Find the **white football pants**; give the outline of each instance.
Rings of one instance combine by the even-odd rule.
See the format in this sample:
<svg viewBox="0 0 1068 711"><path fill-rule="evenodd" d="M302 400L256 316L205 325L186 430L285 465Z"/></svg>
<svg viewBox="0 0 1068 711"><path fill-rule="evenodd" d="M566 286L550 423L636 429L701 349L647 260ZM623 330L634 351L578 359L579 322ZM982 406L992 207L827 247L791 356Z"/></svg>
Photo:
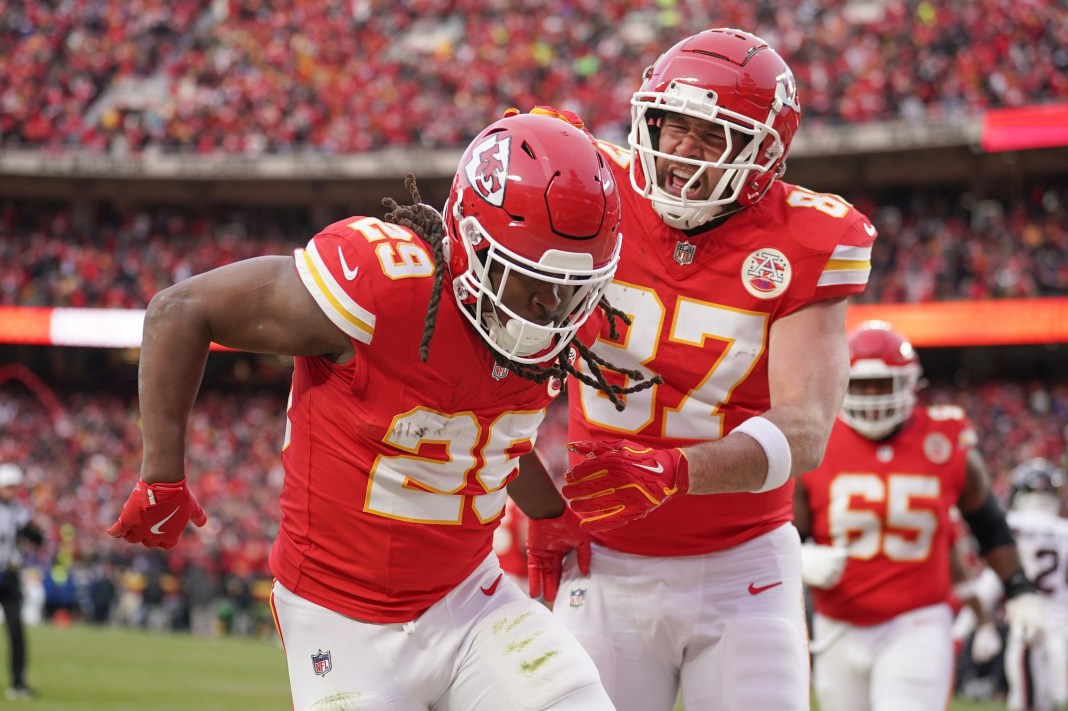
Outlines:
<svg viewBox="0 0 1068 711"><path fill-rule="evenodd" d="M1009 689L1007 704L1009 711L1026 711L1030 709L1068 709L1068 607L1046 599L1043 638L1039 644L1031 646L1024 645L1022 641L1010 635L1005 648L1005 671Z"/></svg>
<svg viewBox="0 0 1068 711"><path fill-rule="evenodd" d="M580 577L573 554L568 557L553 613L571 629L594 658L609 694L619 711L673 711L680 688L687 711L803 711L809 709L809 673L806 629L800 572L800 541L796 530L790 523L727 551L695 556L660 558L622 553L594 545L590 577Z"/></svg>
<svg viewBox="0 0 1068 711"><path fill-rule="evenodd" d="M491 554L471 576L412 623L376 624L347 617L300 598L276 582L271 601L286 654L295 711L498 711L506 710L609 711L613 708L588 654L542 604L531 599L506 575L492 588L502 572L496 556ZM482 588L494 590L488 596Z"/></svg>
<svg viewBox="0 0 1068 711"><path fill-rule="evenodd" d="M821 711L935 711L947 708L954 674L954 651L951 636L952 612L948 604L938 604L906 612L882 624L862 627L852 625L817 614L813 619L814 688Z"/></svg>

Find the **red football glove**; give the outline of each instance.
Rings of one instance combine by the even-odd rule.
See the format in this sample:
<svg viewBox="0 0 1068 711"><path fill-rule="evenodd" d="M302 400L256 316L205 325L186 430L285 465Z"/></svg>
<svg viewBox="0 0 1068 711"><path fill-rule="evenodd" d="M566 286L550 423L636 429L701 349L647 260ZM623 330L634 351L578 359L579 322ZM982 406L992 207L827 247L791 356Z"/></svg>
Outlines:
<svg viewBox="0 0 1068 711"><path fill-rule="evenodd" d="M183 478L180 482L148 484L139 479L123 507L118 520L107 532L111 537L120 538L132 543L142 543L145 547L170 549L176 545L189 520L201 528L208 519L203 509L192 494Z"/></svg>
<svg viewBox="0 0 1068 711"><path fill-rule="evenodd" d="M572 550L576 551L579 570L584 575L589 575L591 554L590 537L580 529L578 518L566 508L561 516L549 519L528 519L527 539L528 588L531 598L537 598L543 594L546 601L553 602L556 597L562 572L563 557Z"/></svg>
<svg viewBox="0 0 1068 711"><path fill-rule="evenodd" d="M569 501L570 507L581 520L581 529L588 533L610 530L647 515L674 495L685 494L689 488L688 460L679 448L654 450L624 439L601 442L582 441L571 443L568 449L588 457L566 473L562 493Z"/></svg>
<svg viewBox="0 0 1068 711"><path fill-rule="evenodd" d="M548 105L539 105L530 110L528 114L550 116L567 122L576 128L580 129L593 139L593 137L589 130L585 128L583 120L577 116L574 112L566 110L561 110ZM517 115L521 113L517 108L509 108L504 113L505 118Z"/></svg>

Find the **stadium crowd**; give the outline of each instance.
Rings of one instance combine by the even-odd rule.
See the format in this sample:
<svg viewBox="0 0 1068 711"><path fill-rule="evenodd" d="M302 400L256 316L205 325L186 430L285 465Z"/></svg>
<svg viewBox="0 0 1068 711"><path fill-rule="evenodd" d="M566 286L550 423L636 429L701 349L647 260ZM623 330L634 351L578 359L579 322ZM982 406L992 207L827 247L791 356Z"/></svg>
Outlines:
<svg viewBox="0 0 1068 711"><path fill-rule="evenodd" d="M310 219L296 212L255 209L209 211L172 208L101 214L91 226L75 226L68 208L46 208L26 202L0 201L0 305L144 308L154 293L187 277L221 265L260 254L289 254L314 234ZM876 242L871 280L859 302L922 302L941 300L1068 295L1068 187L1044 185L1015 200L963 201L960 194L916 190L904 195L853 200L871 215L882 237Z"/></svg>
<svg viewBox="0 0 1068 711"><path fill-rule="evenodd" d="M784 0L710 5L676 0L474 2L470 0L419 0L402 4L371 0L304 3L293 0L74 0L61 3L0 2L0 146L125 152L151 150L246 153L306 150L345 154L389 147L456 147L465 144L487 120L507 107L549 103L578 112L600 138L622 142L632 85L659 53L695 27L730 26L747 28L775 45L797 74L808 123L936 118L972 114L983 109L1068 100L1068 6L1055 0L932 3L925 0L856 3L839 0Z"/></svg>
<svg viewBox="0 0 1068 711"><path fill-rule="evenodd" d="M46 615L159 628L188 628L199 634L237 633L270 634L269 614L265 606L270 578L267 559L278 519L278 496L283 477L279 454L285 415L285 385L257 392L208 390L199 397L189 429L189 473L198 497L210 516L204 529L188 528L181 545L166 553L135 549L101 534L114 520L140 465L140 437L135 399L112 394L56 392L60 406L51 408L17 382L0 386L0 460L20 462L26 472L30 499L45 529L53 532L32 562L44 585ZM1062 463L1068 456L1068 381L1045 383L993 381L963 388L940 382L924 391L926 402L963 404L981 432L980 447L994 475L998 494L1008 494L1007 474L1022 460L1038 455ZM555 471L565 468L566 409L553 407L540 435Z"/></svg>
<svg viewBox="0 0 1068 711"><path fill-rule="evenodd" d="M807 124L926 119L971 115L983 109L1068 100L1068 5L1054 0L972 2L777 0L716 6L667 0L602 3L595 0L418 0L403 4L366 0L303 3L292 0L92 0L26 3L0 0L0 149L270 153L308 150L337 155L385 148L455 148L506 107L549 103L578 112L597 136L624 144L633 84L661 50L696 26L728 25L749 28L776 45L797 73ZM195 492L211 517L204 529L189 529L181 545L167 553L130 548L103 535L139 472L141 439L133 395L57 392L58 409L14 384L0 385L0 461L18 462L27 472L30 501L50 534L44 547L32 554L28 589L41 593L35 609L51 619L189 630L196 634L271 634L267 559L279 517L278 498L283 476L278 454L285 413L284 381L262 391L208 389L198 400L189 429L189 466ZM104 206L79 220L69 206L0 199L0 305L144 308L155 293L193 274L260 254L287 254L313 235L313 221L299 210L168 207L117 212ZM928 189L848 196L879 228L869 286L858 302L900 302L1068 295L1068 184L1045 182L1006 198ZM1068 463L1068 382L1020 381L955 385L939 381L923 392L926 402L963 404L981 434L979 446L1004 500L1012 467L1032 456ZM553 408L540 436L557 472L566 467L564 408Z"/></svg>

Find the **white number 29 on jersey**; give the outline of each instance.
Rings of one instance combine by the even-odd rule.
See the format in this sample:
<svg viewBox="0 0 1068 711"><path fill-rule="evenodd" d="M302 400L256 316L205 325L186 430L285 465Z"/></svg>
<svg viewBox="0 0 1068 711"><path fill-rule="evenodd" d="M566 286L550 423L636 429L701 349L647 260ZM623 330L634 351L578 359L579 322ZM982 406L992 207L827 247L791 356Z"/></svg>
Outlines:
<svg viewBox="0 0 1068 711"><path fill-rule="evenodd" d="M424 523L457 525L462 522L466 500L483 524L502 514L507 496L505 485L508 476L515 468L516 452L530 451L535 431L543 416L543 412L511 412L502 414L489 425L485 443L479 447L483 428L473 414L467 412L448 414L418 408L395 418L384 441L405 454L378 457L371 468L364 510L384 517ZM481 490L479 494L471 495L469 485L472 472Z"/></svg>

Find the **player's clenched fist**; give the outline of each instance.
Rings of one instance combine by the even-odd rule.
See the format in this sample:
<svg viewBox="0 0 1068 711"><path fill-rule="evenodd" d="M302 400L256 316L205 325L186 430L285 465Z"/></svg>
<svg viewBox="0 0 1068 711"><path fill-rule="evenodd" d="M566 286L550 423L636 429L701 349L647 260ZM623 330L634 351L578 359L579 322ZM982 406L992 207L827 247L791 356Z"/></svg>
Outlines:
<svg viewBox="0 0 1068 711"><path fill-rule="evenodd" d="M551 603L556 597L562 573L562 559L572 550L576 551L578 567L582 575L589 575L591 552L589 535L580 529L579 521L571 511L566 509L561 516L550 519L529 519L527 536L528 588L530 596L536 598L543 594L546 601Z"/></svg>
<svg viewBox="0 0 1068 711"><path fill-rule="evenodd" d="M139 480L123 507L118 521L106 531L111 537L120 538L132 543L140 543L149 548L173 548L177 543L189 520L201 528L208 519L203 509L192 494L184 478L178 482L149 484Z"/></svg>
<svg viewBox="0 0 1068 711"><path fill-rule="evenodd" d="M619 527L632 520L642 518L673 496L687 493L689 486L688 460L679 448L651 449L626 440L613 440L602 442L583 441L571 443L568 449L588 457L567 472L562 493L570 502L570 508L580 517L582 530L589 532L603 531Z"/></svg>

